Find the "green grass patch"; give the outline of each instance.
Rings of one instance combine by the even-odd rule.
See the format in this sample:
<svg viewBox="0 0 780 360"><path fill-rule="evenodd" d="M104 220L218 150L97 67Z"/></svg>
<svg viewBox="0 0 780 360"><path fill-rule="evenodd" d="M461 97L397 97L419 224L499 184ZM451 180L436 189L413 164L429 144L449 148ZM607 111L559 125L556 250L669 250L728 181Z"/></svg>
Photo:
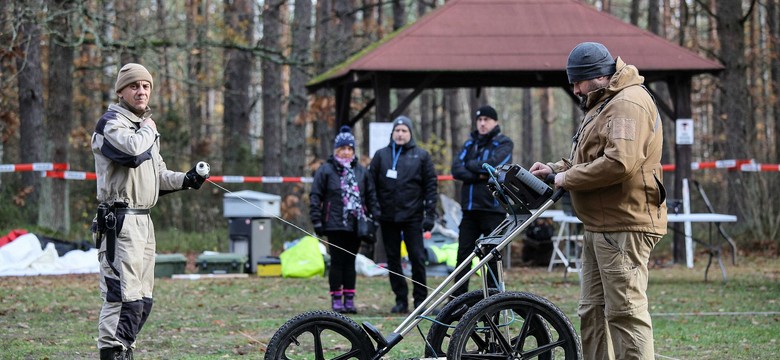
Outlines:
<svg viewBox="0 0 780 360"><path fill-rule="evenodd" d="M304 311L330 308L325 278L299 279L265 278L251 276L243 279L215 280L187 280L157 279L153 312L138 339L137 359L258 359L263 357L265 346L278 328L287 320ZM656 354L675 359L768 359L776 356L780 334L780 289L778 282L780 263L776 259L742 258L737 266L727 265L729 280L723 283L717 268L710 269L710 282L704 282L704 261L702 257L694 270L678 266L651 269L649 294L655 329ZM98 290L98 274L80 275L0 278L0 328L4 329L0 342L4 359L97 359L97 324L101 302ZM579 322L576 315L579 286L577 274L571 274L564 280L561 268L550 274L544 268L513 268L507 274L508 289L531 292L546 297L563 310L578 328ZM368 321L388 335L403 319L388 312L394 303L387 277L358 277L357 300L359 314L350 316L357 322ZM384 358L389 359L404 359L424 356L424 345L420 335L414 330ZM443 278L430 277L429 286L436 286ZM420 327L427 334L428 324L424 321ZM478 279L472 279L471 288L476 288Z"/></svg>

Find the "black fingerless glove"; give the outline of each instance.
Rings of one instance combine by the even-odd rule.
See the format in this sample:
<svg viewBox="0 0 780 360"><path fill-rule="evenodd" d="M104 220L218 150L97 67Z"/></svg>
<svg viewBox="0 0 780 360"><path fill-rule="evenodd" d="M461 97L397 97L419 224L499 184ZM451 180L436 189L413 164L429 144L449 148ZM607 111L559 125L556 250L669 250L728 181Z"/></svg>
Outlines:
<svg viewBox="0 0 780 360"><path fill-rule="evenodd" d="M186 173L184 179L182 188L185 189L200 189L200 188L209 176L208 173L205 177L198 174L195 166L193 168Z"/></svg>

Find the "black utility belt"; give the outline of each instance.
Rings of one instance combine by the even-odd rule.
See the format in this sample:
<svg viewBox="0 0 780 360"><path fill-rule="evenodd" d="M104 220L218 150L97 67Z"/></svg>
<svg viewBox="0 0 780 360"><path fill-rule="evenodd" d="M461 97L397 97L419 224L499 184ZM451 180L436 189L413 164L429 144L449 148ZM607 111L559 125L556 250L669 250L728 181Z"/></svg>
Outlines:
<svg viewBox="0 0 780 360"><path fill-rule="evenodd" d="M124 202L114 202L113 205L110 205L109 208L111 211L118 215L146 215L150 214L150 209L128 208L128 204Z"/></svg>
<svg viewBox="0 0 780 360"><path fill-rule="evenodd" d="M146 215L150 214L150 209L143 209L123 208L115 208L114 211L116 214L129 215Z"/></svg>

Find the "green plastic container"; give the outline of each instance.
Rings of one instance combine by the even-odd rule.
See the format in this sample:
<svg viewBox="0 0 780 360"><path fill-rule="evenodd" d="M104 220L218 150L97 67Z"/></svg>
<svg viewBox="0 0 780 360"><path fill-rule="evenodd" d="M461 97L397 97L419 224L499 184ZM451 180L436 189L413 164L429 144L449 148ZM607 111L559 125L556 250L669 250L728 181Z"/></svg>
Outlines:
<svg viewBox="0 0 780 360"><path fill-rule="evenodd" d="M175 274L184 274L186 266L186 257L181 254L156 254L155 259L155 271L154 273L156 278L171 277Z"/></svg>
<svg viewBox="0 0 780 360"><path fill-rule="evenodd" d="M230 253L219 253L215 254L202 254L197 257L196 264L198 268L198 273L203 274L217 274L240 273L244 273L247 259L246 255L241 255Z"/></svg>

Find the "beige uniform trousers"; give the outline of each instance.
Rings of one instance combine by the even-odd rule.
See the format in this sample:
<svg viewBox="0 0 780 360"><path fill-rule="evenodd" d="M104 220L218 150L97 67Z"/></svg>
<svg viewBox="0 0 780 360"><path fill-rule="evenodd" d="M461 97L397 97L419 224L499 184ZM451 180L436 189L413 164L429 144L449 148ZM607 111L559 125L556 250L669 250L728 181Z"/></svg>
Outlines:
<svg viewBox="0 0 780 360"><path fill-rule="evenodd" d="M648 270L647 266L650 252L661 237L657 235L639 232L621 232L599 233L585 231L582 258L582 285L578 313L581 319L581 334L584 359L588 360L601 359L654 359L653 332L646 291L648 283Z"/></svg>
<svg viewBox="0 0 780 360"><path fill-rule="evenodd" d="M104 236L98 256L100 263L100 290L103 301L98 324L99 335L98 340L98 348L109 348L113 347L134 348L136 337L151 312L154 281L155 253L156 244L153 225L150 215L123 215L122 227L117 236L114 262L110 264L106 252L106 237Z"/></svg>

